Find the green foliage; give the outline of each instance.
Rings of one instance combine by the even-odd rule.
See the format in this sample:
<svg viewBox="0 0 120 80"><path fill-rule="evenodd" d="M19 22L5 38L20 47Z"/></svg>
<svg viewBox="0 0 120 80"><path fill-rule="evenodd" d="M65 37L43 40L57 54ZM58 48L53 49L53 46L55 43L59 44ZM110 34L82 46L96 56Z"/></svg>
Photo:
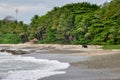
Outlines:
<svg viewBox="0 0 120 80"><path fill-rule="evenodd" d="M35 38L35 34L30 34L28 38L30 40L34 39Z"/></svg>
<svg viewBox="0 0 120 80"><path fill-rule="evenodd" d="M13 34L4 34L0 36L0 44L16 44L22 42L21 37L20 39L19 35Z"/></svg>
<svg viewBox="0 0 120 80"><path fill-rule="evenodd" d="M56 7L51 11L49 11L46 15L42 16L39 16L39 17L35 15L31 23L32 29L31 27L31 32L33 31L34 34L38 34L40 42L45 43L55 43L72 44L97 44L101 45L110 44L119 44L120 42L120 35L119 37L120 31L120 24L119 19L120 21L119 12L120 12L118 8L120 7L120 4L118 0L113 0L109 3L105 3L101 8L99 6L85 2L81 3L76 3L68 4L62 7Z"/></svg>
<svg viewBox="0 0 120 80"><path fill-rule="evenodd" d="M20 22L14 21L10 21L0 20L0 36L1 42L0 43L18 43L20 42L15 40L15 42L13 39L13 42L9 40L7 40L8 38L9 36L9 38L13 36L13 38L15 34L16 35L18 36L16 39L19 37L21 38L21 42L25 42L29 39L26 38L28 38L27 34L28 36L28 25L24 24L21 20ZM5 41L3 41L4 39ZM8 35L9 34L11 35ZM5 39L6 37L6 40Z"/></svg>
<svg viewBox="0 0 120 80"><path fill-rule="evenodd" d="M120 45L105 45L101 48L106 49L120 49Z"/></svg>
<svg viewBox="0 0 120 80"><path fill-rule="evenodd" d="M105 3L101 6L97 6L96 4L91 4L86 2L80 3L75 3L67 4L62 7L56 7L54 8L46 14L42 16L36 15L31 19L31 22L29 26L23 23L24 22L11 21L7 22L3 20L0 20L0 35L11 33L9 34L14 34L19 35L23 42L25 42L31 39L37 38L39 41L39 43L50 43L69 44L90 44L109 45L115 45L120 44L120 8L119 10L120 5L120 1L118 0L113 0L109 3Z"/></svg>
<svg viewBox="0 0 120 80"><path fill-rule="evenodd" d="M79 44L86 43L90 42L90 38L89 40L88 37L82 35L85 35L88 30L88 28L91 24L90 22L91 18L91 14L95 11L99 9L99 6L85 2L82 3L76 3L68 4L62 7L56 7L51 11L49 11L46 15L42 16L40 16L36 18L36 14L33 18L31 23L31 27L30 32L31 32L36 35L38 35L38 39L39 39L41 43L53 43L70 44Z"/></svg>

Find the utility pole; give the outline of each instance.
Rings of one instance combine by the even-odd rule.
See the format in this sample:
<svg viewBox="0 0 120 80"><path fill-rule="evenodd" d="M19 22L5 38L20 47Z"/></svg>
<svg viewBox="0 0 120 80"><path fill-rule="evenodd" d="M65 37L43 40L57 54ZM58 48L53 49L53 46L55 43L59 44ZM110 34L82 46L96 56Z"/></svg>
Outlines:
<svg viewBox="0 0 120 80"><path fill-rule="evenodd" d="M17 7L15 11L16 13L16 20L17 22L18 14L18 10Z"/></svg>

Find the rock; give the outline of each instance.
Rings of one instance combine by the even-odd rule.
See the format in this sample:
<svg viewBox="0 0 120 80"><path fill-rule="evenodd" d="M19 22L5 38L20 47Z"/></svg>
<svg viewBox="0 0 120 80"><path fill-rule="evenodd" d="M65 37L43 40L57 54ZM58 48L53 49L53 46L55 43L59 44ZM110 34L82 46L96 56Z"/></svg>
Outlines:
<svg viewBox="0 0 120 80"><path fill-rule="evenodd" d="M88 46L84 44L83 43L82 48L88 48Z"/></svg>
<svg viewBox="0 0 120 80"><path fill-rule="evenodd" d="M17 50L9 50L3 49L1 50L0 51L1 52L6 52L11 53L15 55L27 54L28 52L27 51Z"/></svg>
<svg viewBox="0 0 120 80"><path fill-rule="evenodd" d="M38 43L38 39L36 38L33 39L29 41L34 44Z"/></svg>

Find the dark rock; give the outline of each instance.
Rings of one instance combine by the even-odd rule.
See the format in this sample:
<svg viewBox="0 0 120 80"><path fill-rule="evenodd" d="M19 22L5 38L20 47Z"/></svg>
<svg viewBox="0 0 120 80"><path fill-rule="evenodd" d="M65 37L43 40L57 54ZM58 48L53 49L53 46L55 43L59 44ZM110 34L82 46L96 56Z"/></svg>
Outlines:
<svg viewBox="0 0 120 80"><path fill-rule="evenodd" d="M0 51L1 52L6 52L11 53L15 55L27 54L28 52L27 51L17 50L9 50L3 49L1 50Z"/></svg>
<svg viewBox="0 0 120 80"><path fill-rule="evenodd" d="M82 48L88 48L88 46L84 44L83 43Z"/></svg>

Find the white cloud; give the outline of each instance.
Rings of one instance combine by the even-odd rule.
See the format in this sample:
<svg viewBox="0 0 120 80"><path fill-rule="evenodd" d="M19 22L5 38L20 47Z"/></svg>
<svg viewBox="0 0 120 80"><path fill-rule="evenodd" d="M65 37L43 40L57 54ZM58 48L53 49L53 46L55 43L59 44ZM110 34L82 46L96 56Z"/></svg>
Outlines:
<svg viewBox="0 0 120 80"><path fill-rule="evenodd" d="M26 22L29 22L32 17L36 14L41 15L45 14L48 10L50 10L54 7L58 6L62 6L68 3L76 2L80 2L87 1L87 2L101 4L105 2L106 1L111 1L109 0L0 0L0 19L2 19L7 16L9 15L14 16L15 16L15 10L18 9L18 13L19 17L18 15L19 20L22 20Z"/></svg>
<svg viewBox="0 0 120 80"><path fill-rule="evenodd" d="M7 8L9 6L5 3L0 3L0 8Z"/></svg>
<svg viewBox="0 0 120 80"><path fill-rule="evenodd" d="M39 5L17 5L19 6L11 5L13 6L3 3L1 4L0 5L0 13L9 12L10 12L17 9L23 12L32 11L36 10L40 10L47 9L47 7Z"/></svg>
<svg viewBox="0 0 120 80"><path fill-rule="evenodd" d="M39 14L42 15L46 13L49 9L49 7L42 5L34 5L30 4L22 5L10 4L4 3L0 3L0 12L1 16L0 14L0 19L5 19L3 18L9 15L15 17L15 10L18 9L18 20L21 20L27 22L28 24L30 20L35 14Z"/></svg>
<svg viewBox="0 0 120 80"><path fill-rule="evenodd" d="M104 3L105 2L110 2L112 0L86 0L86 1L91 3L100 5Z"/></svg>

